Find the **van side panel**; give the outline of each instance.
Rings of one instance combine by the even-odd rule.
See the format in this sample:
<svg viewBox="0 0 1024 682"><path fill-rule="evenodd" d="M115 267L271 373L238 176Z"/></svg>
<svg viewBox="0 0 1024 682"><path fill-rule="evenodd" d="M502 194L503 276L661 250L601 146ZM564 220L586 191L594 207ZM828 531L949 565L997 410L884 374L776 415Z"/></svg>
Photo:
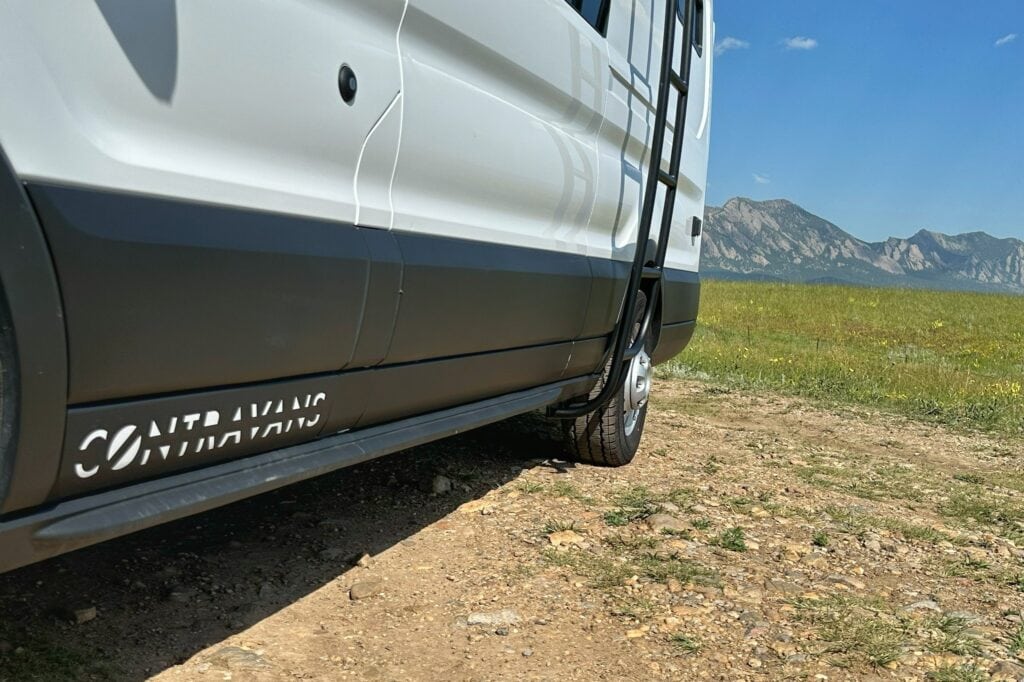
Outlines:
<svg viewBox="0 0 1024 682"><path fill-rule="evenodd" d="M364 141L398 94L401 82L396 37L406 0L306 0L302 2L251 1L115 0L11 0L0 4L0 91L8 94L0 111L0 136L19 177L56 184L71 184L353 223L357 211L355 175ZM379 208L383 191L374 184L389 183L399 127L380 125L369 153L387 156L381 164L368 161L358 189L371 208ZM359 85L354 104L346 104L339 95L338 71L345 62L355 67Z"/></svg>
<svg viewBox="0 0 1024 682"><path fill-rule="evenodd" d="M361 232L355 227L299 217L43 184L28 185L53 252L65 308L70 361L69 401L79 403L255 382L340 369L350 363L360 327L369 271L369 254Z"/></svg>

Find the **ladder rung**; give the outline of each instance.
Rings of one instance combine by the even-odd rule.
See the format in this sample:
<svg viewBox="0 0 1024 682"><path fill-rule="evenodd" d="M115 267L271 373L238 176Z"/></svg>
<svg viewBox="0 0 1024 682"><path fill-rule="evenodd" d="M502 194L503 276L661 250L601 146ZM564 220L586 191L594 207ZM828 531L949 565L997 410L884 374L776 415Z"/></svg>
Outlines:
<svg viewBox="0 0 1024 682"><path fill-rule="evenodd" d="M680 93L684 95L688 94L688 83L674 70L670 70L670 80L672 84Z"/></svg>
<svg viewBox="0 0 1024 682"><path fill-rule="evenodd" d="M662 170L659 170L658 175L659 180L670 188L675 189L677 186L677 177L670 174Z"/></svg>
<svg viewBox="0 0 1024 682"><path fill-rule="evenodd" d="M653 267L648 266L643 268L642 275L642 279L648 280L655 279L659 279L662 277L663 273L661 268Z"/></svg>

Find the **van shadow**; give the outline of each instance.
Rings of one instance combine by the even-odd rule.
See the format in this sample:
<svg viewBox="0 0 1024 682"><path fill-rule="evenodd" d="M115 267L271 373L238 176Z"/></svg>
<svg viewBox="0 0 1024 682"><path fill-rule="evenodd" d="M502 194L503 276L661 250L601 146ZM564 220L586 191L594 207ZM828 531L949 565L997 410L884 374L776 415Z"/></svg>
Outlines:
<svg viewBox="0 0 1024 682"><path fill-rule="evenodd" d="M373 556L407 539L464 504L516 478L525 468L551 467L560 472L573 465L557 459L562 454L550 423L535 415L524 416L407 451L27 567L0 576L0 680L112 679L143 680L254 624L344 574L364 552ZM434 495L431 488L438 474L453 481L453 491ZM77 625L75 612L88 619L94 607L97 617Z"/></svg>

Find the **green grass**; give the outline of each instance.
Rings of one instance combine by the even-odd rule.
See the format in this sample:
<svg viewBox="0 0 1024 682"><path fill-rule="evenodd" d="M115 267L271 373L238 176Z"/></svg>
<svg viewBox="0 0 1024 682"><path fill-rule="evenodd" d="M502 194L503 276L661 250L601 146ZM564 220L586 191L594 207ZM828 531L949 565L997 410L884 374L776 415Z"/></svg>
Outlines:
<svg viewBox="0 0 1024 682"><path fill-rule="evenodd" d="M642 485L637 485L619 491L613 498L614 508L604 512L603 517L607 525L614 527L621 527L637 521L641 521L661 510L661 503L670 502L681 508L687 508L691 505L694 495L693 491L687 488L676 488L666 493L657 493Z"/></svg>
<svg viewBox="0 0 1024 682"><path fill-rule="evenodd" d="M897 533L907 540L935 544L945 541L951 541L955 539L932 528L896 518L881 516L852 510L848 508L829 505L822 511L844 530L859 535L870 529L882 529Z"/></svg>
<svg viewBox="0 0 1024 682"><path fill-rule="evenodd" d="M699 641L687 635L680 633L675 633L670 638L670 642L680 651L685 654L694 654L699 652L701 648Z"/></svg>
<svg viewBox="0 0 1024 682"><path fill-rule="evenodd" d="M728 550L738 552L745 552L747 549L745 533L743 529L739 527L735 527L725 530L711 540L713 544Z"/></svg>
<svg viewBox="0 0 1024 682"><path fill-rule="evenodd" d="M956 655L978 655L981 651L981 645L979 641L969 634L969 624L965 619L953 616L943 615L930 620L925 625L928 630L929 638L927 645L930 650L937 653L948 653Z"/></svg>
<svg viewBox="0 0 1024 682"><path fill-rule="evenodd" d="M983 670L972 664L952 666L944 666L936 670L929 673L926 678L930 682L984 682L990 678Z"/></svg>
<svg viewBox="0 0 1024 682"><path fill-rule="evenodd" d="M832 402L868 405L954 426L1018 436L1024 432L1024 298L986 294L813 285L711 281L703 284L700 320L695 338L686 352L662 368L662 374L697 376L744 387L765 388Z"/></svg>
<svg viewBox="0 0 1024 682"><path fill-rule="evenodd" d="M827 650L831 657L831 663L840 667L848 667L856 663L866 663L873 666L883 666L896 660L901 656L909 635L907 624L886 611L885 605L877 600L838 596L818 601L796 601L799 619L813 626L818 637L828 644Z"/></svg>

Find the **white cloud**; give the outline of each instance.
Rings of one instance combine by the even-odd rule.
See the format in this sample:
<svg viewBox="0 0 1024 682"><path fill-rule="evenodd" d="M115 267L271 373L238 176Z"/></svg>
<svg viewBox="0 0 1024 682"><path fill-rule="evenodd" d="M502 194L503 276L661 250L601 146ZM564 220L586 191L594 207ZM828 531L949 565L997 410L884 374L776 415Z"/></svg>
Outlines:
<svg viewBox="0 0 1024 682"><path fill-rule="evenodd" d="M996 40L994 44L995 47L1001 47L1011 43L1015 41L1018 37L1017 33L1010 33Z"/></svg>
<svg viewBox="0 0 1024 682"><path fill-rule="evenodd" d="M818 41L812 38L801 36L795 36L784 40L783 43L788 50L812 50L818 47Z"/></svg>
<svg viewBox="0 0 1024 682"><path fill-rule="evenodd" d="M715 54L720 55L731 50L746 49L750 47L750 42L730 36L720 39L715 46Z"/></svg>
<svg viewBox="0 0 1024 682"><path fill-rule="evenodd" d="M766 185L771 183L770 177L757 173L753 173L753 179L756 184Z"/></svg>

